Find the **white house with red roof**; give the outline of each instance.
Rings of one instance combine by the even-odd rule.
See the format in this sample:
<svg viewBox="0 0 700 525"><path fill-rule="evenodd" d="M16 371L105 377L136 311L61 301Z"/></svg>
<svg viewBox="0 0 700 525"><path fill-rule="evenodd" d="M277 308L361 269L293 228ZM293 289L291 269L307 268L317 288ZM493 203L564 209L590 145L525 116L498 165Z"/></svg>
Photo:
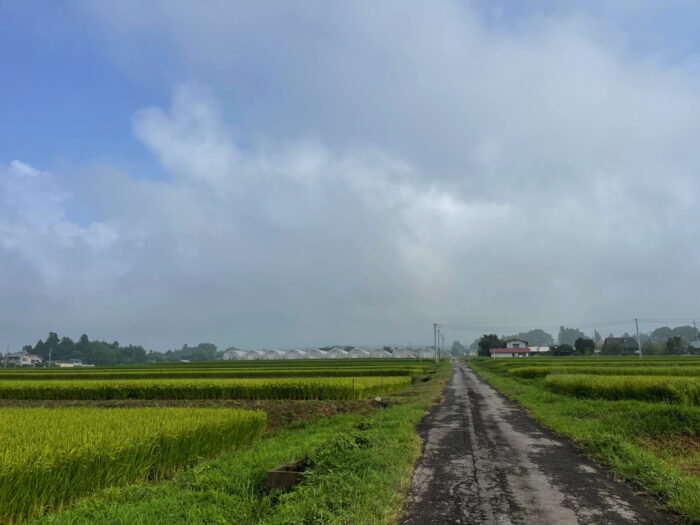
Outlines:
<svg viewBox="0 0 700 525"><path fill-rule="evenodd" d="M528 347L528 342L524 340L516 338L507 340L506 344L506 348L494 348L490 349L491 357L502 357L506 358L517 357L528 357L531 355L531 351Z"/></svg>

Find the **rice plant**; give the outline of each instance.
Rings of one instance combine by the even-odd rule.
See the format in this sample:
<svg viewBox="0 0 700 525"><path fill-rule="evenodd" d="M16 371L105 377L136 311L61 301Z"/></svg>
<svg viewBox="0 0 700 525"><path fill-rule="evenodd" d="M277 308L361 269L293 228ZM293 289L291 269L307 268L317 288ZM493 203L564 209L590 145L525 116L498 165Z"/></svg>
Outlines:
<svg viewBox="0 0 700 525"><path fill-rule="evenodd" d="M700 406L700 378L694 377L654 376L624 376L568 374L554 374L546 377L544 381L547 389L556 393L574 396L615 400L632 399L644 401L678 403L693 406Z"/></svg>
<svg viewBox="0 0 700 525"><path fill-rule="evenodd" d="M409 376L390 377L256 379L174 379L84 380L80 379L70 380L0 381L0 399L85 400L133 399L281 399L302 400L317 399L338 400L361 399L402 388L412 383Z"/></svg>
<svg viewBox="0 0 700 525"><path fill-rule="evenodd" d="M512 368L508 370L508 374L514 377L527 378L537 378L544 377L551 374L576 374L599 375L623 375L680 376L693 376L700 377L700 366L672 366L663 367L659 366L633 367L607 366L546 366L544 367L532 366L526 367Z"/></svg>
<svg viewBox="0 0 700 525"><path fill-rule="evenodd" d="M139 480L159 479L198 460L251 442L261 435L266 419L264 412L226 409L159 408L101 409L79 407L75 408L0 408L0 523L14 523L68 505L77 498L108 486L122 485Z"/></svg>
<svg viewBox="0 0 700 525"><path fill-rule="evenodd" d="M95 379L164 379L187 378L250 378L317 377L372 377L407 376L415 379L424 374L423 369L418 367L362 367L322 368L318 367L304 368L297 367L237 368L183 368L161 369L111 369L95 370L91 369L63 370L58 371L54 369L30 371L0 371L0 380L33 380L40 379L44 380Z"/></svg>

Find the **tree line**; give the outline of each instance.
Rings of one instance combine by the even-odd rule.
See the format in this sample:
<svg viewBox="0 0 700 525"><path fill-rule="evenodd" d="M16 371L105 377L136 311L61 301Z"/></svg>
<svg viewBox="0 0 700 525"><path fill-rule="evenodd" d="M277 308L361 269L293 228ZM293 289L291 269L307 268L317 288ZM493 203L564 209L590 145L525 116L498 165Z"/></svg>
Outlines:
<svg viewBox="0 0 700 525"><path fill-rule="evenodd" d="M45 340L40 339L35 345L25 345L22 349L25 353L39 355L47 366L50 358L52 362L78 360L85 364L93 364L97 366L105 366L156 363L162 362L199 361L214 360L221 357L223 352L218 350L216 345L211 343L201 343L196 346L189 346L185 344L182 348L160 352L145 349L140 345L131 345L123 346L117 341L110 342L98 340L90 340L86 334L81 335L77 341L73 341L70 337L59 337L56 332L50 332Z"/></svg>
<svg viewBox="0 0 700 525"><path fill-rule="evenodd" d="M593 339L578 329L561 326L558 333L557 344L551 334L541 329L536 329L507 336L499 336L495 334L485 334L467 347L458 341L454 341L451 350L453 356L466 355L472 352L482 356L490 356L491 348L505 348L508 340L516 338L527 341L530 346L549 347L549 351L540 353L544 355L565 356L569 355L578 356L593 355L598 350L601 355L633 355L638 353L637 337L626 332L617 338L611 332L606 339L595 329ZM640 333L639 340L642 346L642 355L667 355L700 354L698 330L693 326L686 325L673 328L665 326L656 329L649 333Z"/></svg>

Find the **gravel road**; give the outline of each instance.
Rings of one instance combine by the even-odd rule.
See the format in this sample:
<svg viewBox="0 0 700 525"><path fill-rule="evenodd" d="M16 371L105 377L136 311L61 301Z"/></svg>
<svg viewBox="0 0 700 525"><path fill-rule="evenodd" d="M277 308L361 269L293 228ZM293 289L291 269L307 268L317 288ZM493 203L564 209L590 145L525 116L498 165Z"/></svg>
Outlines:
<svg viewBox="0 0 700 525"><path fill-rule="evenodd" d="M662 524L679 523L675 516L653 508L653 501L636 493L632 485L612 480L611 474L580 454L570 443L557 437L530 418L518 404L505 398L468 367L453 359L453 372L444 392L445 402L435 408L419 425L419 432L424 441L423 454L417 463L400 523L406 525L422 525L443 523L486 524Z"/></svg>

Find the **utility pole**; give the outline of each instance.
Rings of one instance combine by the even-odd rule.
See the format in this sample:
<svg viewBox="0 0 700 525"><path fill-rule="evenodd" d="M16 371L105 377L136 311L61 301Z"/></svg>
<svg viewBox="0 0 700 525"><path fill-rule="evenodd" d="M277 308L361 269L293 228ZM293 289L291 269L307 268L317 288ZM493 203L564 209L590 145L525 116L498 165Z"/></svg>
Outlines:
<svg viewBox="0 0 700 525"><path fill-rule="evenodd" d="M49 350L49 368L51 367L52 355L52 345Z"/></svg>
<svg viewBox="0 0 700 525"><path fill-rule="evenodd" d="M7 368L7 363L9 352L10 347L8 344L6 348L4 367Z"/></svg>
<svg viewBox="0 0 700 525"><path fill-rule="evenodd" d="M695 344L696 350L699 348L700 348L698 345L698 330L696 326L695 320L693 320L693 326L695 330L695 338L696 346Z"/></svg>
<svg viewBox="0 0 700 525"><path fill-rule="evenodd" d="M445 342L444 334L441 333L442 349L442 353L446 355L446 351Z"/></svg>
<svg viewBox="0 0 700 525"><path fill-rule="evenodd" d="M434 353L436 365L438 363L438 359L437 340L437 323L434 323Z"/></svg>
<svg viewBox="0 0 700 525"><path fill-rule="evenodd" d="M639 356L641 360L642 358L642 349L640 340L638 324L638 320L635 318L636 337L637 339L639 350Z"/></svg>

